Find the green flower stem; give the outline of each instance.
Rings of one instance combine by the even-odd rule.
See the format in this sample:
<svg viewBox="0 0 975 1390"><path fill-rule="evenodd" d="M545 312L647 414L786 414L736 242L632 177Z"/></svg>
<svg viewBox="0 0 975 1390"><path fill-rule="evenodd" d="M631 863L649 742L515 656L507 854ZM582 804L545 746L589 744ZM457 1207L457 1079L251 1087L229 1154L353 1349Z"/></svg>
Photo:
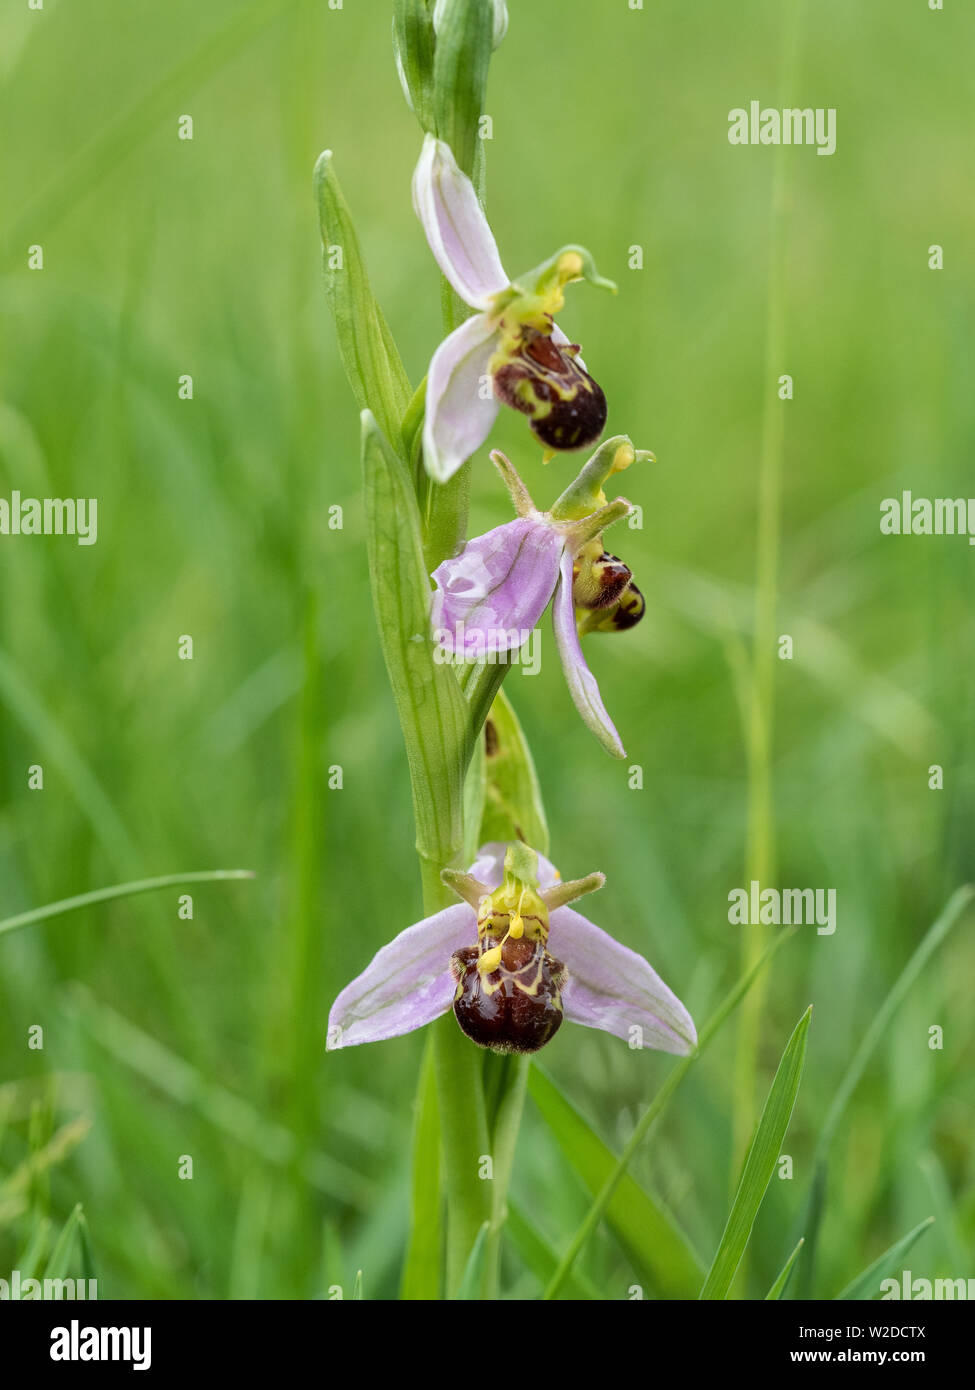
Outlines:
<svg viewBox="0 0 975 1390"><path fill-rule="evenodd" d="M434 1026L434 1057L446 1185L447 1217L447 1297L457 1296L470 1254L485 1223L491 1221L484 1279L485 1296L496 1294L499 1235L524 1091L524 1078L520 1073L502 1095L495 1130L499 1153L492 1153L483 1082L483 1059L449 1014ZM492 46L493 8L489 0L451 0L442 10L435 45L427 11L413 0L396 0L394 38L418 118L426 130L432 123L475 183L483 202L484 172L483 147L477 138L477 125L485 106L485 91ZM423 563L428 575L462 547L467 535L471 469L469 461L443 486L432 485L422 473L422 461L413 453L415 493L422 524ZM456 762L442 771L446 795L461 787L485 720L507 670L505 663L463 672L467 689L465 735L450 742ZM457 900L440 879L440 869L457 865L438 862L433 847L418 837L425 913L429 915ZM446 283L442 281L442 304L445 333L455 329L470 312ZM491 1156L498 1182L481 1177L484 1159ZM468 825L463 840L473 839L473 826ZM480 822L480 803L469 815ZM409 423L414 434L420 423L415 417Z"/></svg>
<svg viewBox="0 0 975 1390"><path fill-rule="evenodd" d="M482 1160L491 1153L483 1090L480 1054L458 1027L451 1012L434 1026L434 1057L444 1159L447 1207L447 1256L446 1289L448 1299L457 1293L471 1249L484 1222L491 1218L491 1184L480 1176ZM429 571L457 549L466 536L470 464L465 465L446 487L432 487L424 543L426 563ZM440 880L440 869L450 866L420 855L424 908L426 916L456 902L456 895ZM458 779L462 780L491 702L478 683L478 704L471 707L467 735L460 757L463 765L456 771ZM484 687L494 680L497 689L507 667L485 667Z"/></svg>
<svg viewBox="0 0 975 1390"><path fill-rule="evenodd" d="M446 1181L447 1215L447 1261L446 1290L448 1299L456 1294L478 1232L491 1215L491 1185L480 1177L482 1159L489 1154L489 1140L481 1074L481 1055L460 1030L451 1012L433 1024L435 1070ZM457 901L455 894L440 881L439 867L421 858L424 911L428 916Z"/></svg>

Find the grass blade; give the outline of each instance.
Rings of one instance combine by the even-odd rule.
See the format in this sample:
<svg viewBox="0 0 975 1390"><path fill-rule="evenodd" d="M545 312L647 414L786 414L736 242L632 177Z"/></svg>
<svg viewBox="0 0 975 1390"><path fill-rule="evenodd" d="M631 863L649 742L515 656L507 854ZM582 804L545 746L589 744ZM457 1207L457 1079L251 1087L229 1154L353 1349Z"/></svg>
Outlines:
<svg viewBox="0 0 975 1390"><path fill-rule="evenodd" d="M934 1222L933 1216L923 1221L893 1245L866 1269L846 1286L836 1297L836 1301L872 1300L880 1294L880 1282L922 1235Z"/></svg>
<svg viewBox="0 0 975 1390"><path fill-rule="evenodd" d="M847 1104L863 1075L872 1055L891 1020L928 961L975 899L975 887L966 885L955 892L941 915L930 928L893 985L864 1036L837 1090L820 1134L818 1149L825 1150L830 1143Z"/></svg>
<svg viewBox="0 0 975 1390"><path fill-rule="evenodd" d="M634 1154L696 1060L704 1051L746 994L752 984L786 940L794 935L795 931L784 931L776 935L756 963L741 976L700 1031L697 1051L674 1066L654 1099L641 1117L624 1149L614 1170L607 1178L588 1213L574 1235L545 1292L545 1299L553 1299L567 1279L582 1249L602 1218Z"/></svg>
<svg viewBox="0 0 975 1390"><path fill-rule="evenodd" d="M479 1230L466 1265L456 1296L457 1301L479 1301L485 1272L487 1253L487 1240L490 1223L485 1221Z"/></svg>
<svg viewBox="0 0 975 1390"><path fill-rule="evenodd" d="M704 1270L702 1263L673 1218L628 1174L623 1174L606 1208L606 1219L619 1241L661 1298L691 1297L700 1286ZM593 1194L597 1194L619 1165L619 1159L599 1137L572 1103L564 1096L550 1077L536 1065L529 1076L529 1093L567 1159Z"/></svg>
<svg viewBox="0 0 975 1390"><path fill-rule="evenodd" d="M411 1234L402 1277L400 1297L406 1301L439 1299L443 1239L441 1189L439 1178L440 1160L440 1129L432 1039L428 1039L421 1070L416 1100L412 1156Z"/></svg>
<svg viewBox="0 0 975 1390"><path fill-rule="evenodd" d="M799 1021L782 1056L747 1156L736 1196L712 1265L700 1294L701 1299L708 1300L727 1298L777 1161L798 1093L805 1057L807 1036L812 1010L811 1005Z"/></svg>
<svg viewBox="0 0 975 1390"><path fill-rule="evenodd" d="M521 1208L509 1199L506 1226L507 1233L514 1248L518 1253L527 1269L535 1275L544 1287L552 1277L558 1265L558 1255L554 1248ZM603 1301L605 1296L594 1283L579 1271L573 1271L567 1283L566 1293L569 1298L586 1301Z"/></svg>
<svg viewBox="0 0 975 1390"><path fill-rule="evenodd" d="M56 1242L44 1271L43 1279L61 1280L67 1278L76 1242L80 1245L82 1276L87 1279L92 1277L92 1261L90 1244L87 1233L87 1225L81 1203L77 1203L71 1213Z"/></svg>
<svg viewBox="0 0 975 1390"><path fill-rule="evenodd" d="M896 1012L928 961L975 901L975 887L965 884L953 894L942 913L932 925L906 964L878 1010L838 1087L820 1134L814 1159L812 1185L805 1217L805 1250L800 1265L798 1298L810 1298L814 1279L815 1259L819 1227L825 1202L829 1149L846 1106L861 1080L874 1051Z"/></svg>
<svg viewBox="0 0 975 1390"><path fill-rule="evenodd" d="M254 872L247 870L213 870L170 875L129 882L71 897L4 919L0 923L0 935L17 929L35 922L102 902L166 888L199 882L254 879Z"/></svg>
<svg viewBox="0 0 975 1390"><path fill-rule="evenodd" d="M803 1240L801 1237L782 1270L767 1293L765 1301L775 1301L781 1299L793 1268L803 1246Z"/></svg>
<svg viewBox="0 0 975 1390"><path fill-rule="evenodd" d="M471 748L467 706L452 668L435 660L429 616L430 586L424 565L419 520L413 489L402 462L395 456L368 410L362 416L362 448L369 561L375 615L388 674L399 717L410 769L419 853L438 870L453 861L462 849L463 780Z"/></svg>

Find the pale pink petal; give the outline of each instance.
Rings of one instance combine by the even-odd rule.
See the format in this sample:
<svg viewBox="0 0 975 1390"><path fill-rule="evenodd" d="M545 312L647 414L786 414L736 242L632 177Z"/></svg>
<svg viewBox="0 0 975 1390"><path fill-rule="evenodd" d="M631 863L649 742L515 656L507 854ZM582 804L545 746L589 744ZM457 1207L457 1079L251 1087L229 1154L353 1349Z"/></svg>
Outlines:
<svg viewBox="0 0 975 1390"><path fill-rule="evenodd" d="M328 1050L381 1040L411 1032L449 1011L456 988L448 967L452 952L477 942L476 915L468 904L458 903L407 928L379 950L365 970L340 992L329 1015L327 1045Z"/></svg>
<svg viewBox="0 0 975 1390"><path fill-rule="evenodd" d="M482 393L482 382L488 377L488 365L495 348L495 332L486 316L478 314L465 321L440 344L433 357L428 373L423 440L424 462L430 475L443 484L481 446L489 434L499 409L499 402L490 389Z"/></svg>
<svg viewBox="0 0 975 1390"><path fill-rule="evenodd" d="M434 637L442 650L473 660L518 649L527 639L549 603L559 575L559 563L564 544L563 534L544 521L530 516L514 520L468 542L458 556L443 562L432 575L438 587L433 597L431 615Z"/></svg>
<svg viewBox="0 0 975 1390"><path fill-rule="evenodd" d="M487 309L492 296L508 287L509 280L501 264L495 241L470 179L460 170L448 145L428 133L413 178L413 203L434 256L444 275L465 302L478 309Z"/></svg>
<svg viewBox="0 0 975 1390"><path fill-rule="evenodd" d="M595 678L585 662L576 626L573 598L572 556L567 550L562 558L560 579L553 606L553 620L556 642L569 690L580 716L610 754L620 759L626 756L618 733L603 704Z"/></svg>
<svg viewBox="0 0 975 1390"><path fill-rule="evenodd" d="M561 995L566 1020L608 1032L629 1042L631 1046L651 1048L686 1056L697 1046L695 1025L685 1007L642 956L626 947L569 907L561 907L551 913L548 950L567 967L569 977Z"/></svg>

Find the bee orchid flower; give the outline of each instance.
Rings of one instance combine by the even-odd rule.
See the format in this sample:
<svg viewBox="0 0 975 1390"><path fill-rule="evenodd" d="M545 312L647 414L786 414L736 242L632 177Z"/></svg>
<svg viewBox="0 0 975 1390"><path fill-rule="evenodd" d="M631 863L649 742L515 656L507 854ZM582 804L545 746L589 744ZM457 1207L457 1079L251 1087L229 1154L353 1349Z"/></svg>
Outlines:
<svg viewBox="0 0 975 1390"><path fill-rule="evenodd" d="M435 259L458 295L477 312L451 333L435 352L428 372L423 440L424 461L429 474L443 484L485 441L502 402L527 415L534 433L549 451L573 450L594 442L603 431L607 410L604 394L553 317L563 307L565 285L582 278L615 291L615 285L599 276L586 249L570 245L515 282L506 274L493 236L470 179L461 171L448 144L428 134L413 179L413 201ZM481 388L489 380L491 393Z"/></svg>
<svg viewBox="0 0 975 1390"><path fill-rule="evenodd" d="M623 1038L633 1049L645 1047L686 1056L697 1046L695 1027L685 1007L642 956L621 944L566 904L603 886L602 873L564 883L551 863L524 844L485 844L468 873L444 870L442 877L462 901L409 927L379 951L368 966L336 999L328 1019L328 1050L391 1038L419 1029L452 1009L462 1030L475 1043L499 1052L534 1052L551 1040L564 1019Z"/></svg>
<svg viewBox="0 0 975 1390"><path fill-rule="evenodd" d="M539 512L510 461L497 450L491 456L507 486L519 518L468 541L458 555L441 563L432 575L436 585L431 610L433 636L443 660L492 661L522 646L552 600L553 630L567 685L581 718L612 756L625 758L624 746L602 700L597 683L583 656L576 618L577 607L607 630L633 625L642 613L642 600L626 565L604 551L601 538L604 529L631 513L631 505L624 497L607 504L600 483L639 457L653 457L644 451L635 451L626 436L618 436L604 443L550 512ZM638 613L626 612L638 603Z"/></svg>

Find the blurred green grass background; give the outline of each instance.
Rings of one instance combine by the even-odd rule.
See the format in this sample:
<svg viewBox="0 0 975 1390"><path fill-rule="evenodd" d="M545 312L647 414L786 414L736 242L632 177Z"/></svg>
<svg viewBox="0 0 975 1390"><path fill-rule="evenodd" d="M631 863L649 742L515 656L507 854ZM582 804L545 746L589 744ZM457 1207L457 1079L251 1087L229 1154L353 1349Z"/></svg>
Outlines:
<svg viewBox="0 0 975 1390"><path fill-rule="evenodd" d="M409 201L419 135L395 78L386 4L262 3L47 3L41 13L8 6L1 18L5 196L0 494L98 497L99 542L2 537L0 915L142 875L215 867L255 868L256 882L197 888L192 922L178 919L176 892L90 910L0 939L0 1275L13 1268L40 1221L85 1205L102 1297L318 1296L363 1269L365 1297L394 1296L406 1237L412 1100L423 1037L325 1057L325 1022L331 998L389 936L421 915L407 775L370 610L359 491L358 424L323 299L311 166L332 147L374 283L415 383L440 335L437 276ZM882 538L878 504L887 495L968 496L973 442L970 65L975 15L907 0L806 3L796 92L779 97L780 3L588 3L512 0L510 33L491 64L487 206L508 270L527 268L566 240L586 243L621 295L573 288L562 322L609 396L610 422L660 461L625 478L646 525L615 537L649 602L645 623L626 637L593 639L589 654L630 755L624 766L604 757L572 711L546 627L542 675L507 682L539 764L556 861L565 873L607 872L593 917L652 961L701 1021L738 971L740 933L727 922L727 892L742 883L747 782L730 651L752 624L757 467L762 424L772 150L728 145L727 111L750 102L837 107L837 154L790 149L785 360L796 383L784 430L780 631L795 637L795 660L777 663L774 786L779 883L837 888L839 929L829 938L807 929L776 958L761 1029L762 1092L799 1013L815 1004L805 1077L787 1141L796 1177L773 1183L755 1232L746 1292L762 1295L789 1253L820 1123L849 1058L898 972L954 887L973 876L973 556L962 538ZM831 1295L919 1219L939 1217L908 1262L917 1274L974 1275L973 935L968 919L917 984L855 1094L837 1139L817 1291ZM708 1263L724 1224L731 1179L732 1027L686 1082L633 1171L669 1204ZM620 1147L671 1064L583 1030L564 1028L543 1062L612 1146ZM511 1192L558 1249L585 1213L588 1196L529 1105ZM522 422L507 412L494 431L544 502L571 476L568 458L543 469ZM581 1265L606 1297L625 1297L634 1272L611 1235L600 1233ZM476 470L473 522L481 531L509 514L485 455ZM79 1114L93 1121L85 1139L46 1168L29 1155ZM534 1297L539 1285L509 1259L508 1291ZM44 765L44 791L27 790L27 766ZM945 270L928 270L929 244L945 246ZM43 272L26 268L31 244L44 246ZM932 763L945 767L945 790L927 788ZM193 636L194 660L176 659L180 635ZM194 1181L178 1180L180 1155L194 1157ZM628 789L629 765L643 766L644 790ZM931 1024L944 1027L944 1051L928 1049ZM193 141L176 138L182 114L193 116Z"/></svg>

